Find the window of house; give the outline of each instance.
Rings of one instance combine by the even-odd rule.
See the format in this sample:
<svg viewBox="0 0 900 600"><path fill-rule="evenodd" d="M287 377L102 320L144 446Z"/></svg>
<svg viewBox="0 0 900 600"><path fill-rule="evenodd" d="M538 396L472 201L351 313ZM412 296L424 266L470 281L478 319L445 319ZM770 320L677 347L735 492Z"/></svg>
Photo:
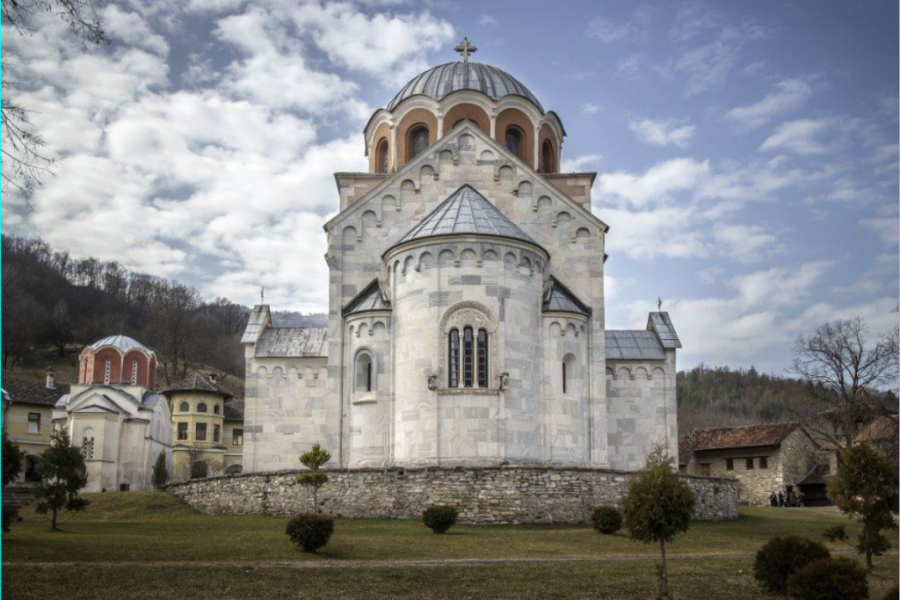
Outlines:
<svg viewBox="0 0 900 600"><path fill-rule="evenodd" d="M478 386L481 388L489 388L488 375L488 336L486 330L479 328L477 338L477 353L478 361L477 365L478 379Z"/></svg>
<svg viewBox="0 0 900 600"><path fill-rule="evenodd" d="M237 446L243 446L244 433L242 429L234 429L232 433L232 445Z"/></svg>
<svg viewBox="0 0 900 600"><path fill-rule="evenodd" d="M749 470L754 470L754 459L752 458L747 458L746 461L746 469Z"/></svg>
<svg viewBox="0 0 900 600"><path fill-rule="evenodd" d="M220 442L220 438L221 434L219 425L214 425L213 428L213 442L217 442L216 443Z"/></svg>
<svg viewBox="0 0 900 600"><path fill-rule="evenodd" d="M490 386L489 336L487 330L481 329L476 330L472 327L464 327L462 333L457 329L451 330L448 337L448 385L452 388L464 387L469 388L476 387L486 389Z"/></svg>
<svg viewBox="0 0 900 600"><path fill-rule="evenodd" d="M369 393L373 391L373 368L372 357L368 353L364 352L357 357L356 372L356 389L357 393Z"/></svg>
<svg viewBox="0 0 900 600"><path fill-rule="evenodd" d="M449 387L454 388L459 387L459 371L460 349L460 335L458 329L454 329L450 332L449 339L449 346L448 350L449 364Z"/></svg>
<svg viewBox="0 0 900 600"><path fill-rule="evenodd" d="M196 426L195 436L195 440L199 442L206 441L207 439L207 425L204 423L198 423Z"/></svg>
<svg viewBox="0 0 900 600"><path fill-rule="evenodd" d="M567 366L566 361L562 361L562 390L564 395L568 393L568 379Z"/></svg>
<svg viewBox="0 0 900 600"><path fill-rule="evenodd" d="M86 430L83 435L82 444L82 454L85 460L93 460L94 456L94 439L92 430Z"/></svg>
<svg viewBox="0 0 900 600"><path fill-rule="evenodd" d="M126 483L121 483L119 487L119 491L122 492L126 492L130 491L130 484Z"/></svg>
<svg viewBox="0 0 900 600"><path fill-rule="evenodd" d="M730 459L726 459L726 470L729 471L733 471L734 469L734 459L728 458Z"/></svg>
<svg viewBox="0 0 900 600"><path fill-rule="evenodd" d="M711 477L711 465L709 464L701 464L700 467L701 471L701 475L709 477L710 475Z"/></svg>
<svg viewBox="0 0 900 600"><path fill-rule="evenodd" d="M417 125L410 130L409 137L409 160L411 160L426 150L429 145L429 131L427 127L423 125Z"/></svg>
<svg viewBox="0 0 900 600"><path fill-rule="evenodd" d="M104 378L104 383L109 384L111 380L111 359L106 359L105 363Z"/></svg>
<svg viewBox="0 0 900 600"><path fill-rule="evenodd" d="M759 468L762 469L768 469L768 458L766 457L761 457L757 460L759 460Z"/></svg>
<svg viewBox="0 0 900 600"><path fill-rule="evenodd" d="M41 430L41 413L28 413L28 421L27 426L26 433L31 434L40 434Z"/></svg>
<svg viewBox="0 0 900 600"><path fill-rule="evenodd" d="M382 139L377 146L376 157L376 173L384 174L388 173L389 157L389 145L387 139Z"/></svg>
<svg viewBox="0 0 900 600"><path fill-rule="evenodd" d="M190 412L190 407L188 402L182 402L179 408L180 412L186 412L184 413Z"/></svg>
<svg viewBox="0 0 900 600"><path fill-rule="evenodd" d="M200 413L206 413L208 412L208 408L206 404L204 403L200 403L197 408L197 412Z"/></svg>
<svg viewBox="0 0 900 600"><path fill-rule="evenodd" d="M551 173L555 172L553 150L553 146L549 140L545 140L542 145L540 167L540 172L545 173Z"/></svg>
<svg viewBox="0 0 900 600"><path fill-rule="evenodd" d="M464 387L470 388L474 386L474 331L472 327L465 327L463 333L463 383Z"/></svg>
<svg viewBox="0 0 900 600"><path fill-rule="evenodd" d="M177 428L177 439L180 441L184 441L188 440L188 423L178 423Z"/></svg>
<svg viewBox="0 0 900 600"><path fill-rule="evenodd" d="M213 408L213 413L216 415L220 414L220 408L218 404L215 404Z"/></svg>
<svg viewBox="0 0 900 600"><path fill-rule="evenodd" d="M133 360L131 364L131 385L137 385L138 377L138 360Z"/></svg>
<svg viewBox="0 0 900 600"><path fill-rule="evenodd" d="M505 138L506 146L509 151L516 156L521 159L523 158L524 135L520 129L516 127L509 127L506 131Z"/></svg>

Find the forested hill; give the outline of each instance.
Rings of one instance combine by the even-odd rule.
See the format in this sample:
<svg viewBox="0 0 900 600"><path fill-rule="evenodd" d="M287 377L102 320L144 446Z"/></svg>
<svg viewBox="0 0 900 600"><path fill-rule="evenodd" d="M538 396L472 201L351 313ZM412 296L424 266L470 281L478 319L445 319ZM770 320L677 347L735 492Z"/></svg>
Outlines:
<svg viewBox="0 0 900 600"><path fill-rule="evenodd" d="M679 372L677 377L679 412L679 428L681 433L690 433L694 428L726 426L792 420L797 418L791 407L806 402L805 387L803 381L793 378L758 373L754 368L733 370L727 367L712 367L701 365L689 371Z"/></svg>
<svg viewBox="0 0 900 600"><path fill-rule="evenodd" d="M4 375L39 374L47 364L72 362L81 347L109 335L122 334L132 336L154 350L160 359L160 384L182 378L189 368L210 368L243 379L244 360L240 341L250 310L225 298L205 302L195 289L175 281L127 270L119 264L90 258L75 260L68 253L56 251L40 239L3 235L2 242L2 360ZM287 313L275 319L287 321L293 326L321 326L324 316Z"/></svg>

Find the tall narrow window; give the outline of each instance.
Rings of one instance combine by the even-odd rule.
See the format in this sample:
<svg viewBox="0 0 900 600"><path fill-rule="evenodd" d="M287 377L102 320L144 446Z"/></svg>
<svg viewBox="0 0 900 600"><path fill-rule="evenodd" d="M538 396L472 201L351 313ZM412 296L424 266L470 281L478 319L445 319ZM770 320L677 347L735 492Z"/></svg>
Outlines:
<svg viewBox="0 0 900 600"><path fill-rule="evenodd" d="M138 360L133 360L131 364L131 385L137 385L138 375Z"/></svg>
<svg viewBox="0 0 900 600"><path fill-rule="evenodd" d="M367 353L362 353L357 357L356 374L356 393L365 393L372 392L374 388L373 367L372 357Z"/></svg>
<svg viewBox="0 0 900 600"><path fill-rule="evenodd" d="M243 429L234 429L232 433L232 446L243 446L244 433Z"/></svg>
<svg viewBox="0 0 900 600"><path fill-rule="evenodd" d="M568 378L567 365L564 360L562 363L562 388L563 394L568 394Z"/></svg>
<svg viewBox="0 0 900 600"><path fill-rule="evenodd" d="M28 413L28 419L26 433L31 434L41 434L41 413Z"/></svg>
<svg viewBox="0 0 900 600"><path fill-rule="evenodd" d="M86 429L83 435L82 446L82 454L85 460L93 460L94 456L94 439L92 429Z"/></svg>
<svg viewBox="0 0 900 600"><path fill-rule="evenodd" d="M188 423L177 423L177 440L182 441L188 441Z"/></svg>
<svg viewBox="0 0 900 600"><path fill-rule="evenodd" d="M388 140L382 139L377 146L376 157L376 173L379 173L383 174L388 173L389 157L389 149Z"/></svg>
<svg viewBox="0 0 900 600"><path fill-rule="evenodd" d="M474 384L474 332L472 327L465 327L463 337L463 381L464 387L471 388Z"/></svg>
<svg viewBox="0 0 900 600"><path fill-rule="evenodd" d="M460 373L460 335L458 329L453 329L450 333L449 340L448 356L449 366L448 364L449 379L448 383L450 388L455 388L459 387Z"/></svg>
<svg viewBox="0 0 900 600"><path fill-rule="evenodd" d="M509 127L506 132L505 139L507 150L519 158L522 159L523 141L524 137L520 129L516 127Z"/></svg>
<svg viewBox="0 0 900 600"><path fill-rule="evenodd" d="M111 359L106 359L105 363L104 380L104 384L109 384L111 380Z"/></svg>
<svg viewBox="0 0 900 600"><path fill-rule="evenodd" d="M543 173L551 173L555 172L553 152L553 146L549 140L545 140L542 145L540 171Z"/></svg>
<svg viewBox="0 0 900 600"><path fill-rule="evenodd" d="M205 442L207 438L207 425L204 423L197 423L195 431L195 441L201 442Z"/></svg>
<svg viewBox="0 0 900 600"><path fill-rule="evenodd" d="M479 329L477 339L477 353L478 361L477 365L478 371L478 388L489 388L488 351L488 336L485 329Z"/></svg>
<svg viewBox="0 0 900 600"><path fill-rule="evenodd" d="M213 426L213 442L217 443L220 442L220 436L221 434L220 425L216 424L214 425Z"/></svg>
<svg viewBox="0 0 900 600"><path fill-rule="evenodd" d="M417 125L411 129L409 136L409 160L411 160L426 150L429 144L429 129L423 125Z"/></svg>

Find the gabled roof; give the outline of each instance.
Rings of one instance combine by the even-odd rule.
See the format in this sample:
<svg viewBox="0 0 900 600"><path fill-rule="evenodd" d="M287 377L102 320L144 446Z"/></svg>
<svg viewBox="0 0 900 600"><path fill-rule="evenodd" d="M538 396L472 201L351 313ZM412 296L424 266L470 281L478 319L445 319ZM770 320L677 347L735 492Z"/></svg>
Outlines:
<svg viewBox="0 0 900 600"><path fill-rule="evenodd" d="M606 330L606 356L608 360L666 360L665 350L656 334L652 331L638 330Z"/></svg>
<svg viewBox="0 0 900 600"><path fill-rule="evenodd" d="M587 317L591 316L592 312L591 308L579 300L575 294L555 278L551 275L549 283L544 293L543 304L543 312L565 312L579 314Z"/></svg>
<svg viewBox="0 0 900 600"><path fill-rule="evenodd" d="M378 279L377 278L369 284L353 299L346 306L343 311L344 316L370 311L381 310L391 310L391 302L384 292Z"/></svg>
<svg viewBox="0 0 900 600"><path fill-rule="evenodd" d="M891 440L896 440L898 436L898 424L897 417L882 416L878 416L858 433L855 439L855 443L868 442L875 442Z"/></svg>
<svg viewBox="0 0 900 600"><path fill-rule="evenodd" d="M39 405L53 407L62 396L69 394L70 388L69 384L57 384L55 388L47 388L45 381L16 379L4 375L3 380L3 389L8 394L11 401L15 404L22 404Z"/></svg>
<svg viewBox="0 0 900 600"><path fill-rule="evenodd" d="M658 336L663 347L667 349L681 349L682 345L673 325L670 317L667 312L654 312L649 314L647 329L655 331Z"/></svg>
<svg viewBox="0 0 900 600"><path fill-rule="evenodd" d="M270 316L270 310L268 305L258 305L253 308L251 312L241 340L241 344L249 344L256 343L260 336L267 326Z"/></svg>
<svg viewBox="0 0 900 600"><path fill-rule="evenodd" d="M184 379L175 383L164 389L161 393L167 396L179 392L205 392L219 395L226 399L231 398L232 394L224 390L214 383L208 378L203 376L199 373L195 372Z"/></svg>
<svg viewBox="0 0 900 600"><path fill-rule="evenodd" d="M683 436L687 440L679 441L679 447L690 448L691 452L766 447L778 446L792 433L800 427L799 421L782 423L766 424L727 428L698 429L688 436Z"/></svg>
<svg viewBox="0 0 900 600"><path fill-rule="evenodd" d="M539 244L510 220L481 194L470 185L466 183L445 200L420 223L414 227L404 236L390 247L385 253L404 243L435 237L455 235L477 235L509 239L523 242L542 248Z"/></svg>
<svg viewBox="0 0 900 600"><path fill-rule="evenodd" d="M276 358L327 357L327 350L328 328L267 328L260 337L255 347L255 356L261 358Z"/></svg>

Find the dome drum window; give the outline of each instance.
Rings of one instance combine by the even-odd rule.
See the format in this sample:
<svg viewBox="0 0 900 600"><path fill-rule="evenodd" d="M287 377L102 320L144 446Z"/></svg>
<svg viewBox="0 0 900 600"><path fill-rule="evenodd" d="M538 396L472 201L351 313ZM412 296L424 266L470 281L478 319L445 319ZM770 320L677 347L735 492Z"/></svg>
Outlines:
<svg viewBox="0 0 900 600"><path fill-rule="evenodd" d="M411 128L408 135L408 162L426 150L430 144L429 137L429 131L428 127L422 124L418 124Z"/></svg>

